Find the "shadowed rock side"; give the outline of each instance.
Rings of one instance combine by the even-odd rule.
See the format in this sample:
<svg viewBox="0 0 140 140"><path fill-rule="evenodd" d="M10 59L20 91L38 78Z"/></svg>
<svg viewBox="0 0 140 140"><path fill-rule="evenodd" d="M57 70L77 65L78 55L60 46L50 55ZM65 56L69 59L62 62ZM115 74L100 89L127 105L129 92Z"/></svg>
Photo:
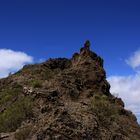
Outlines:
<svg viewBox="0 0 140 140"><path fill-rule="evenodd" d="M50 59L47 61L40 64L30 65L25 66L24 68L15 74L0 80L0 139L7 140L67 140L71 139L76 140L140 140L140 127L137 122L136 118L131 111L124 110L124 104L122 100L111 95L110 90L110 86L106 79L106 74L103 68L103 59L90 50L90 42L86 40L86 42L79 52L74 54L71 59L62 58L54 59Z"/></svg>

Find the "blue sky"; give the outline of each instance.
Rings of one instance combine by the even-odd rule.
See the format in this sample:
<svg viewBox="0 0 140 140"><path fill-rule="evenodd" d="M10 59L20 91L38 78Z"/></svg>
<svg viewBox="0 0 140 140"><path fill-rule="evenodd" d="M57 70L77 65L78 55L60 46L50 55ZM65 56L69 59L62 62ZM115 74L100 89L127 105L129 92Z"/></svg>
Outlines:
<svg viewBox="0 0 140 140"><path fill-rule="evenodd" d="M134 112L138 114L140 110L130 106L134 103L139 101L128 101L125 96L127 91L124 91L124 93L120 93L121 85L116 89L115 85L122 82L125 80L129 83L123 86L129 89L137 87L137 84L139 84L139 72L135 70L134 64L137 60L137 66L140 65L139 59L140 37L140 0L66 0L4 0L0 0L0 56L4 56L0 63L0 70L3 71L3 75L6 75L10 70L15 71L16 70L26 63L31 63L38 62L42 59L47 59L51 57L71 57L72 53L79 50L85 40L88 39L91 41L92 47L91 45L92 50L96 52L104 58L105 64L105 68L110 82L113 86L112 92L119 92L120 97L122 97L128 105L128 109L133 109ZM11 66L10 64L8 68L2 63L9 63L17 62L19 66ZM13 61L9 61L8 56L11 56L11 52L14 59ZM138 91L140 90L136 88L138 93L132 93L130 97L135 94L140 98ZM134 86L130 87L130 81L134 81ZM20 60L20 62L15 61L16 60ZM139 104L136 103L138 108ZM136 79L138 82L135 83ZM137 56L134 55L137 53Z"/></svg>

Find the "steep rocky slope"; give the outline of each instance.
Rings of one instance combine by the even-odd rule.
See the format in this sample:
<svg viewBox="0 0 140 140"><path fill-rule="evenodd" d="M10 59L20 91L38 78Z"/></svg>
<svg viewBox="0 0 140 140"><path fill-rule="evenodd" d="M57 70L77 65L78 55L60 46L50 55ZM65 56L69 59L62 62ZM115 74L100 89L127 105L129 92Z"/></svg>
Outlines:
<svg viewBox="0 0 140 140"><path fill-rule="evenodd" d="M54 59L50 59L47 61L40 64L30 65L24 66L24 68L15 74L0 80L0 139L7 140L67 140L71 139L76 140L140 140L140 127L137 122L136 118L131 111L124 110L124 104L122 100L111 95L110 91L110 86L106 79L106 74L103 68L103 59L90 50L90 43L88 40L81 49L79 53L74 54L71 59L62 58Z"/></svg>

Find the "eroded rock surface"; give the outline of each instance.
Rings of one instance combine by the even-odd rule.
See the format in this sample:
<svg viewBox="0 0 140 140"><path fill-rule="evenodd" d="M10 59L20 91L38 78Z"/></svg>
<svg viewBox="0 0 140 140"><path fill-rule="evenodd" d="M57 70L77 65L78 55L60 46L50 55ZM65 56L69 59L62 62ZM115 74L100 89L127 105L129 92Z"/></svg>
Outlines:
<svg viewBox="0 0 140 140"><path fill-rule="evenodd" d="M54 59L50 59L47 61L40 64L26 66L21 70L15 74L0 80L0 119L4 119L0 123L0 139L9 140L13 139L24 140L67 140L71 139L76 140L140 140L140 127L137 122L136 118L131 111L124 110L124 104L122 100L111 95L110 90L110 85L106 79L106 74L103 68L103 59L95 53L90 50L90 43L88 40L81 49L79 53L74 54L71 59L62 58ZM8 125L8 127L4 126Z"/></svg>

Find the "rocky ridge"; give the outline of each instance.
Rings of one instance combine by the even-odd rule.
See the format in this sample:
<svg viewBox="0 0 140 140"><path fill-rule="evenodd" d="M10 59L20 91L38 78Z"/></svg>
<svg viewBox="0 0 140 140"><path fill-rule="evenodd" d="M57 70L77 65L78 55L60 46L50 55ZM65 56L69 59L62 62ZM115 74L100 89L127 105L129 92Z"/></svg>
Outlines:
<svg viewBox="0 0 140 140"><path fill-rule="evenodd" d="M123 101L119 98L113 96L110 92L110 85L106 79L106 73L103 67L103 59L95 53L90 50L90 42L86 41L84 45L80 50L80 52L73 55L71 59L62 58L50 59L47 61L40 64L30 65L24 66L24 68L18 72L4 79L0 79L0 139L7 140L67 140L71 139L76 140L140 140L140 127L137 122L136 118L131 111L125 110Z"/></svg>

